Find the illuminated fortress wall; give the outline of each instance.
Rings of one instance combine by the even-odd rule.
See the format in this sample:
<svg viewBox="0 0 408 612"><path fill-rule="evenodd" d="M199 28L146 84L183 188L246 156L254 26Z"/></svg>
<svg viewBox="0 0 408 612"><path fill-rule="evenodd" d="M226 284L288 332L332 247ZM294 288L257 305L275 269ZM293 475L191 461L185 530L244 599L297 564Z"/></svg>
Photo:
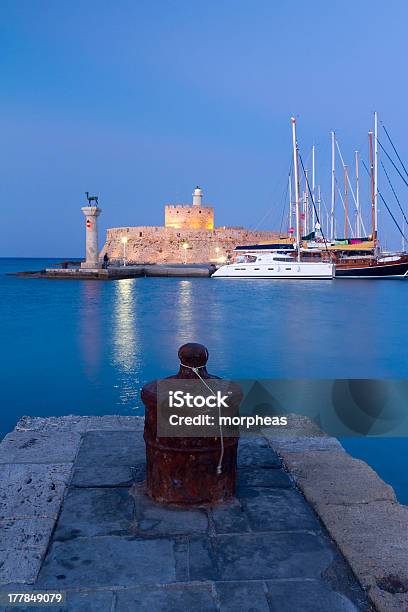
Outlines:
<svg viewBox="0 0 408 612"><path fill-rule="evenodd" d="M165 228L186 229L205 229L210 230L214 229L214 208L206 206L174 205L165 205Z"/></svg>
<svg viewBox="0 0 408 612"><path fill-rule="evenodd" d="M276 232L270 231L253 231L242 228L217 228L213 230L203 230L181 229L146 226L107 229L106 241L101 253L102 258L106 251L111 260L122 260L124 249L122 241L126 240L126 257L129 263L190 263L222 263L237 245L249 245L264 241L273 241L280 235Z"/></svg>

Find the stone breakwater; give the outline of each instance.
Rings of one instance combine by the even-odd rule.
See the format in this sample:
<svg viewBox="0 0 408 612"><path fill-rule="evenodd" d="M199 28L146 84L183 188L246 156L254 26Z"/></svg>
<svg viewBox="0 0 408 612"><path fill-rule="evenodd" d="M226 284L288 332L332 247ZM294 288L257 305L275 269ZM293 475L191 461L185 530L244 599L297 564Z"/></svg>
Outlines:
<svg viewBox="0 0 408 612"><path fill-rule="evenodd" d="M339 612L376 609L381 612L408 611L408 508L397 503L393 491L366 464L349 456L337 441L300 421L298 430L292 426L278 436L274 428L264 429L261 436L240 439L238 455L238 484L236 498L228 503L187 509L157 504L145 495L145 455L142 418L114 416L96 417L69 416L57 418L23 418L0 445L0 519L2 534L0 549L0 587L1 591L60 590L67 591L67 610L91 611L137 609L161 610L167 605L173 609L234 610L306 610Z"/></svg>
<svg viewBox="0 0 408 612"><path fill-rule="evenodd" d="M108 229L105 243L100 254L102 258L106 252L112 261L122 259L125 251L127 261L135 264L142 263L222 263L233 251L237 245L249 245L265 241L275 241L279 236L278 232L249 230L241 228L217 228L212 230L200 229L179 229L168 227L139 226L141 227L125 227Z"/></svg>

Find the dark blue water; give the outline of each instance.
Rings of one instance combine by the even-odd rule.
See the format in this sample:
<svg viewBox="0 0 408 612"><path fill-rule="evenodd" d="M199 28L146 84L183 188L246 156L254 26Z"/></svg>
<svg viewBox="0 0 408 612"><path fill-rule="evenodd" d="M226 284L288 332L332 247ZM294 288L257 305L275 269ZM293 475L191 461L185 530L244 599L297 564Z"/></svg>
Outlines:
<svg viewBox="0 0 408 612"><path fill-rule="evenodd" d="M6 272L41 269L58 260L0 259L0 308L2 360L2 405L1 434L8 432L22 415L105 414L143 414L138 392L146 381L176 372L178 366L177 349L183 342L196 341L208 346L210 352L209 371L230 378L407 378L408 365L406 312L408 281L288 281L144 278L106 282L31 279L7 276ZM404 440L353 439L344 442L348 450L369 463L395 488L401 501L408 502L408 442Z"/></svg>

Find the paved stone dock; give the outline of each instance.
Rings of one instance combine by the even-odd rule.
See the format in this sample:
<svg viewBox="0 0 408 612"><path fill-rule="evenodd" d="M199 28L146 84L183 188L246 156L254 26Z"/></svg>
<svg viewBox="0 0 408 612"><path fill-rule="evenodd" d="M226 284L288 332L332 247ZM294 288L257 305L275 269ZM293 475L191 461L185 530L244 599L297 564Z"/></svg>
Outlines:
<svg viewBox="0 0 408 612"><path fill-rule="evenodd" d="M141 417L65 417L52 419L24 418L0 445L1 493L0 500L0 584L3 591L52 590L67 591L67 604L49 609L80 612L145 611L298 612L344 612L373 609L345 559L288 473L267 437L245 438L240 441L237 498L220 506L191 509L164 507L153 502L145 495L145 452ZM29 609L10 607L2 610Z"/></svg>

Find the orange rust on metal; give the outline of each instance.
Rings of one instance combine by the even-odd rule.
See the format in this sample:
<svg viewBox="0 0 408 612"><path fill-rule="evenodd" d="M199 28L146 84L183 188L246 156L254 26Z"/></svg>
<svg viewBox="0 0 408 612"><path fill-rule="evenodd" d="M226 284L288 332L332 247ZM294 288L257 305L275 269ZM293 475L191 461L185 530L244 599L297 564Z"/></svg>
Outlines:
<svg viewBox="0 0 408 612"><path fill-rule="evenodd" d="M238 438L223 438L224 448L221 474L216 474L221 451L221 437L157 437L157 381L152 381L144 386L141 393L142 400L145 405L145 421L144 436L146 447L147 473L147 494L158 502L190 505L220 502L234 495L235 489ZM199 368L200 376L204 379L219 379L219 377L210 375L205 366L208 359L208 351L205 346L195 343L189 343L182 346L178 352L180 363L179 373L167 379L200 379L191 368Z"/></svg>

